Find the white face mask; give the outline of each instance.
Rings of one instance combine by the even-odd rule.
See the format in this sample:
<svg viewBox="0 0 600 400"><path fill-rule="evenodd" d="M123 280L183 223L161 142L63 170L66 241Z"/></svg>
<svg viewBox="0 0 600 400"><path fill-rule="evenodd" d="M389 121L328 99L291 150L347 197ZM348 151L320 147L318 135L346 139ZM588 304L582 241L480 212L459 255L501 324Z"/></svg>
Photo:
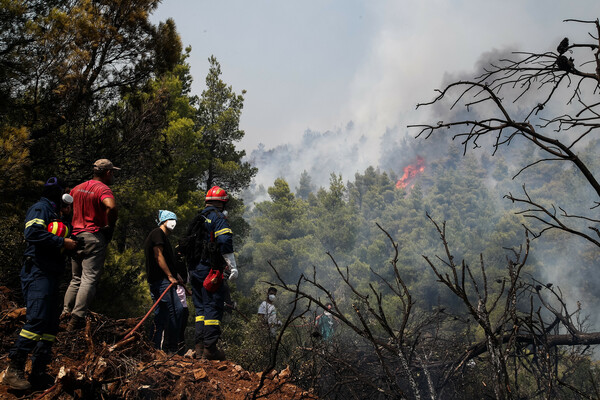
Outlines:
<svg viewBox="0 0 600 400"><path fill-rule="evenodd" d="M166 227L169 231L173 231L176 225L176 220L167 220L165 223Z"/></svg>
<svg viewBox="0 0 600 400"><path fill-rule="evenodd" d="M274 294L270 294L268 297L271 302L273 302L275 300L276 296Z"/></svg>

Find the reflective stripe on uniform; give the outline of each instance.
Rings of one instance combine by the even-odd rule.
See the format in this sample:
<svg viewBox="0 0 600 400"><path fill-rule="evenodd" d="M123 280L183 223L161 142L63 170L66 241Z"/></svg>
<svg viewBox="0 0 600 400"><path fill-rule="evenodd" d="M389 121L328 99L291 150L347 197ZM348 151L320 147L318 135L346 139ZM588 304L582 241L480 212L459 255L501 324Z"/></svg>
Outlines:
<svg viewBox="0 0 600 400"><path fill-rule="evenodd" d="M41 339L45 341L52 342L54 342L56 338L56 336L55 335L47 334L43 334Z"/></svg>
<svg viewBox="0 0 600 400"><path fill-rule="evenodd" d="M218 320L206 320L204 321L205 325L220 325L220 321Z"/></svg>
<svg viewBox="0 0 600 400"><path fill-rule="evenodd" d="M34 224L40 225L45 228L46 226L46 225L43 219L37 218L35 218L31 220L26 222L25 227L26 228L27 228Z"/></svg>
<svg viewBox="0 0 600 400"><path fill-rule="evenodd" d="M203 322L204 320L204 316L196 316L195 321L198 322Z"/></svg>
<svg viewBox="0 0 600 400"><path fill-rule="evenodd" d="M22 329L20 333L20 336L31 340L38 341L42 340L43 336L39 334L34 333L24 329Z"/></svg>
<svg viewBox="0 0 600 400"><path fill-rule="evenodd" d="M215 237L220 236L220 235L229 233L232 234L232 232L230 228L225 228L218 231L215 231L214 234Z"/></svg>

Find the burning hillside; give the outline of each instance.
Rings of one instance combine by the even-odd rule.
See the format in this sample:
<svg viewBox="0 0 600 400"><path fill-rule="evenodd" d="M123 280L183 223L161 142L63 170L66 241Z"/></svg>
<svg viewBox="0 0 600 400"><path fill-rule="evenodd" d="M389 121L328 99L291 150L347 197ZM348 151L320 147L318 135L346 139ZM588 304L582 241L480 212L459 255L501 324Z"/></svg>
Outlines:
<svg viewBox="0 0 600 400"><path fill-rule="evenodd" d="M155 350L139 333L132 336L133 340L119 341L123 336L135 326L139 319L113 320L92 312L85 328L73 333L65 332L63 325L53 349L54 356L48 372L57 377L56 384L44 392L26 393L13 390L0 384L0 399L32 398L37 399L224 399L252 399L258 397L268 399L315 399L312 394L289 383L290 375L289 368L279 372L274 370L264 376L261 383L262 374L245 371L241 366L229 361L211 361L194 359L190 350L185 356L177 355L170 356L159 350ZM0 368L4 371L8 363L7 353L24 321L25 309L16 307L14 303L8 300L6 288L0 288L0 350L3 355L0 359ZM26 371L31 368L27 364Z"/></svg>
<svg viewBox="0 0 600 400"><path fill-rule="evenodd" d="M403 171L404 171L403 176L397 181L396 186L398 189L402 188L404 189L412 187L413 184L416 177L423 173L425 169L425 158L418 156L416 162L405 167Z"/></svg>

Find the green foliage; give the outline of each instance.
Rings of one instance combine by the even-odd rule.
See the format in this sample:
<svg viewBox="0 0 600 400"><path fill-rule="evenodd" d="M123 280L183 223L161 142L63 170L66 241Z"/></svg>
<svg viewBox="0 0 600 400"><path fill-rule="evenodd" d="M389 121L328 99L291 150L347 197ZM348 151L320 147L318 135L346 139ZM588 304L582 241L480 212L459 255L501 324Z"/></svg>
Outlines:
<svg viewBox="0 0 600 400"><path fill-rule="evenodd" d="M310 193L315 191L315 186L311 183L311 179L307 171L305 169L300 176L299 185L296 189L296 195L303 200L307 200Z"/></svg>
<svg viewBox="0 0 600 400"><path fill-rule="evenodd" d="M8 198L17 193L25 187L27 182L28 171L30 167L29 152L28 146L29 142L27 129L23 127L15 128L8 126L0 126L0 197L4 198Z"/></svg>
<svg viewBox="0 0 600 400"><path fill-rule="evenodd" d="M448 291L440 288L422 259L423 254L439 253L443 250L437 234L424 214L427 210L436 220L446 220L452 248L456 255L476 265L481 253L491 254L495 260L489 267L491 276L501 273L506 252L502 247L517 248L523 241L523 229L513 211L500 208L487 184L488 175L477 159L470 157L458 162L452 155L428 166L420 181L407 190L397 189L389 174L370 167L344 186L341 177L332 174L329 189L321 188L314 193L294 195L284 179L278 178L268 190L271 200L258 203L248 216L253 231L240 251L246 265L252 265L252 269L242 276L242 290L251 290L255 282L274 279L269 261L287 282L295 282L301 274L312 277L315 270L319 280L333 291L342 286L340 277L326 252L330 252L343 271L348 264L357 287L368 292L372 279L371 269L385 279L394 277L389 263L394 251L387 237L377 224L387 231L399 245L398 267L414 296L419 299L418 306L427 309L441 303L457 306L456 301ZM376 287L385 295L390 289L378 283ZM303 174L304 188L308 187L309 175ZM342 290L339 295L348 295Z"/></svg>
<svg viewBox="0 0 600 400"><path fill-rule="evenodd" d="M221 67L215 57L211 56L209 60L210 67L206 80L206 89L201 96L197 112L197 123L202 133L202 143L204 151L203 155L208 165L203 175L203 185L207 191L214 185L220 185L231 191L236 192L248 186L252 177L256 175L257 169L241 159L245 156L245 151L235 149L234 143L242 139L244 135L243 131L239 129L239 121L242 113L245 90L241 95L236 95L231 86L227 86L221 79Z"/></svg>
<svg viewBox="0 0 600 400"><path fill-rule="evenodd" d="M129 249L122 252L116 252L113 246L107 254L107 258L95 300L96 309L115 318L123 318L135 316L143 316L152 305L149 289L143 273L145 263L143 251L135 249Z"/></svg>

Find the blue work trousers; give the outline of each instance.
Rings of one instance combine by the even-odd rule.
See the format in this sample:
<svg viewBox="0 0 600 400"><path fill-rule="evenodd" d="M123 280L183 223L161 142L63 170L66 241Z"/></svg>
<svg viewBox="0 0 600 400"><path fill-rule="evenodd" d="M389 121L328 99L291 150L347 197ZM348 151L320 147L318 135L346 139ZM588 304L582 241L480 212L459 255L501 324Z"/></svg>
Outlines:
<svg viewBox="0 0 600 400"><path fill-rule="evenodd" d="M176 290L177 286L173 285L163 297L154 312L154 321L151 333L151 340L156 348L169 352L176 352L178 348L179 331L181 324L181 319L183 311L183 307L177 295ZM150 283L150 288L151 296L154 302L158 299L171 283L168 279L164 279Z"/></svg>
<svg viewBox="0 0 600 400"><path fill-rule="evenodd" d="M28 258L25 262L20 274L22 290L26 305L26 322L9 354L12 359L19 353L26 354L31 353L32 366L43 367L50 363L52 355L52 347L58 331L61 308L61 300L59 296L59 287L60 275L56 271L50 272L39 266L33 258Z"/></svg>
<svg viewBox="0 0 600 400"><path fill-rule="evenodd" d="M190 280L192 287L192 296L195 309L195 344L204 343L205 348L216 344L221 334L221 329L220 327L223 316L225 292L225 285L223 284L213 293L208 292L203 286L203 283L210 271L210 267L201 263L190 271Z"/></svg>

